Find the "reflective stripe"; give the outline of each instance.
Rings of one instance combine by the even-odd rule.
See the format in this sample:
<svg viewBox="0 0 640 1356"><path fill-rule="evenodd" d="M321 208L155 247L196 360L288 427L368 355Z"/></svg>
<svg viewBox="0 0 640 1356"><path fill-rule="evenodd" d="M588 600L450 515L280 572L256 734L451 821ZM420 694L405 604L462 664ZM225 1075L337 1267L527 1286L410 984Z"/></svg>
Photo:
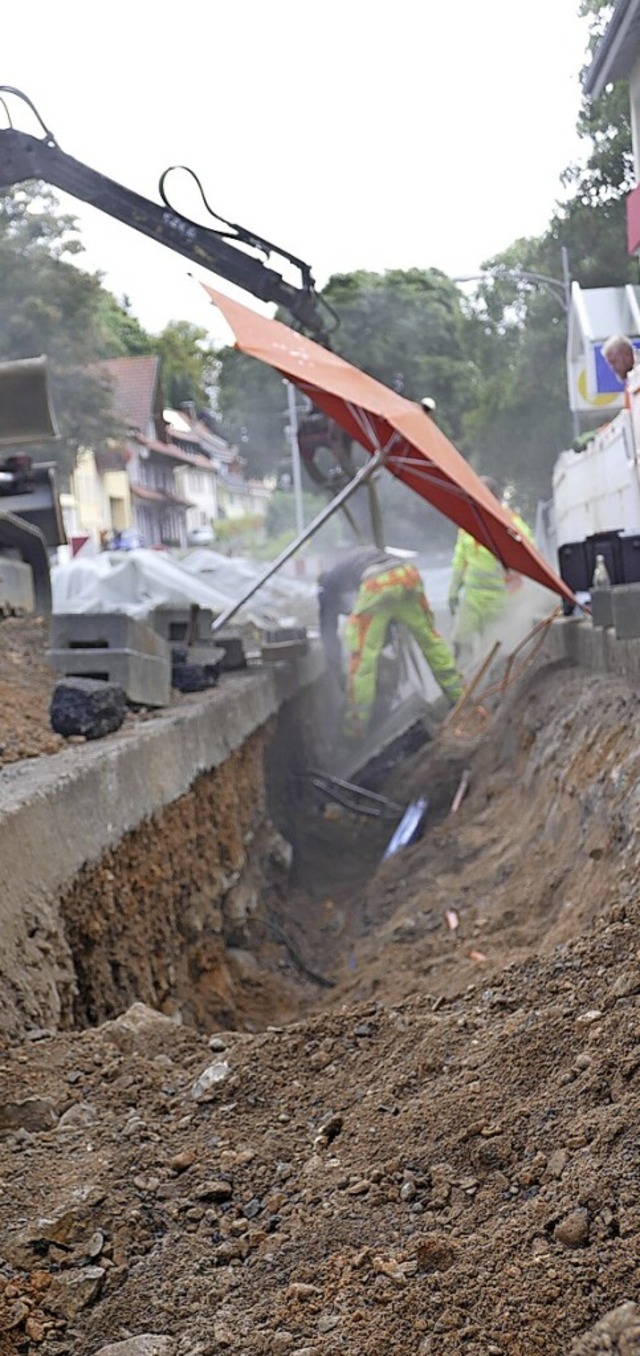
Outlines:
<svg viewBox="0 0 640 1356"><path fill-rule="evenodd" d="M388 589L400 587L409 590L423 590L422 578L416 567L408 564L377 569L369 578L362 577L362 589L365 594L379 594Z"/></svg>

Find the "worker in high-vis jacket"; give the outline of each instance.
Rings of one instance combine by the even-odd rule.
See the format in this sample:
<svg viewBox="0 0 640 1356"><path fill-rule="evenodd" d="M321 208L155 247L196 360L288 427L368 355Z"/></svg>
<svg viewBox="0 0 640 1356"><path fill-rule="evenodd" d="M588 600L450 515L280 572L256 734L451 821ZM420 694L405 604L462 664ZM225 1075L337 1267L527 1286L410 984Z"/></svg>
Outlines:
<svg viewBox="0 0 640 1356"><path fill-rule="evenodd" d="M459 529L453 557L448 599L450 611L455 618L453 640L456 659L468 658L474 655L478 642L486 630L500 619L522 582L520 575L505 569L498 559L485 547L481 545L467 532ZM511 512L513 526L522 537L533 542L533 532L519 514ZM499 487L492 477L483 477L483 484L499 499Z"/></svg>
<svg viewBox="0 0 640 1356"><path fill-rule="evenodd" d="M413 564L379 548L368 546L347 551L319 580L320 629L328 665L336 673L343 673L343 653L338 628L340 615L347 615L343 638L347 660L344 734L350 738L359 738L366 733L376 703L378 664L392 623L400 623L414 637L435 678L452 706L462 693L462 682L449 647L435 629L433 615L425 594L420 573Z"/></svg>

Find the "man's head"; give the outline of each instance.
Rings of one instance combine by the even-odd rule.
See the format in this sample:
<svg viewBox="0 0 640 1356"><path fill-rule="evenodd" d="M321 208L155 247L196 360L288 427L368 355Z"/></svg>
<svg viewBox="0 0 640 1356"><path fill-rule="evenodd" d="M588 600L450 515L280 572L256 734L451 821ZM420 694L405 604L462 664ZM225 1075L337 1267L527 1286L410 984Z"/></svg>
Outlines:
<svg viewBox="0 0 640 1356"><path fill-rule="evenodd" d="M625 335L612 335L603 346L602 352L607 362L620 381L624 383L635 365L635 353L632 343Z"/></svg>

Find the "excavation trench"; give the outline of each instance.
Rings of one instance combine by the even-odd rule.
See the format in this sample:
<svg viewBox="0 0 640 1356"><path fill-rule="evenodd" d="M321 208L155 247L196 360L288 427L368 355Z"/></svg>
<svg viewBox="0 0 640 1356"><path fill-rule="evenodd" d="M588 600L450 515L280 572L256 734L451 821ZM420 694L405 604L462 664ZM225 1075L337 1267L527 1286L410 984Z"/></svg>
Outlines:
<svg viewBox="0 0 640 1356"><path fill-rule="evenodd" d="M44 910L29 914L30 935L7 983L29 971L34 994L47 965L60 976L67 946L66 1032L31 1031L29 1041L3 1046L0 1143L2 1264L0 1294L11 1350L87 1356L155 1334L168 1356L238 1350L249 1356L295 1353L410 1351L425 1356L587 1356L587 1351L636 1351L640 1079L639 1014L640 722L637 682L572 665L551 655L510 691L475 742L443 737L397 764L384 788L399 803L426 794L433 800L422 840L380 865L389 825L341 814L323 817L309 800L303 770L312 765L304 731L316 722L273 711L220 760L217 773L204 770L73 873L43 948ZM115 752L75 751L102 769L100 814L116 814L107 771L117 764ZM462 769L470 770L469 792L455 815L451 805ZM308 969L334 981L330 990L309 978Z"/></svg>
<svg viewBox="0 0 640 1356"><path fill-rule="evenodd" d="M84 866L61 899L60 912L73 974L64 992L60 1026L67 1029L98 1025L140 1001L206 1032L222 1029L255 1030L293 1020L329 1000L342 975L353 971L355 950L376 922L366 907L367 891L402 812L387 806L379 816L347 810L313 785L314 741L309 739L309 696L285 705L276 718L251 736L221 766L197 777L188 792L128 833L96 863ZM448 749L430 779L430 827L446 812L460 775L462 753ZM392 764L366 780L381 793L393 772Z"/></svg>
<svg viewBox="0 0 640 1356"><path fill-rule="evenodd" d="M590 922L617 890L616 842L633 825L634 747L627 730L636 717L636 698L623 679L587 674L562 660L537 665L498 707L479 739L439 738L389 768L378 788L403 807L428 796L429 810L422 842L381 863L398 818L369 818L330 804L312 786L309 771L318 763L323 697L317 677L273 704L256 695L259 678L208 705L121 745L60 755L83 760L80 787L67 793L57 758L44 759L56 794L31 796L23 839L6 813L22 896L4 891L4 978L0 991L2 1025L10 1038L43 1028L69 1030L98 1026L139 1001L207 1034L221 1029L257 1032L351 1000L399 1001L414 991L445 1000L516 960L560 945ZM204 737L228 729L226 712L245 709L253 691L251 724L208 770L196 772ZM138 807L156 777L165 786L182 749L186 755L172 794L144 814ZM43 865L65 861L74 850L76 863L54 899L42 876ZM449 813L462 774L470 770L470 790L456 818ZM82 858L72 839L74 815L94 846ZM126 787L131 827L111 832ZM21 840L33 842L31 855L21 850ZM21 770L10 787L21 787Z"/></svg>

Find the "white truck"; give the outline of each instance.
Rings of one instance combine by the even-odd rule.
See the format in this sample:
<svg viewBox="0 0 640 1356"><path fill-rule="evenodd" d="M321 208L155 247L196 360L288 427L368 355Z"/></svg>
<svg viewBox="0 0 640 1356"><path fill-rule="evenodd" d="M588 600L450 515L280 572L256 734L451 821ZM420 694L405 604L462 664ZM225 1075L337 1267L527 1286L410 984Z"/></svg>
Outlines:
<svg viewBox="0 0 640 1356"><path fill-rule="evenodd" d="M589 593L597 553L603 555L613 584L640 582L640 364L629 377L627 405L612 421L597 430L582 449L562 451L555 463L552 480L552 500L539 506L536 533L539 546L577 595Z"/></svg>

